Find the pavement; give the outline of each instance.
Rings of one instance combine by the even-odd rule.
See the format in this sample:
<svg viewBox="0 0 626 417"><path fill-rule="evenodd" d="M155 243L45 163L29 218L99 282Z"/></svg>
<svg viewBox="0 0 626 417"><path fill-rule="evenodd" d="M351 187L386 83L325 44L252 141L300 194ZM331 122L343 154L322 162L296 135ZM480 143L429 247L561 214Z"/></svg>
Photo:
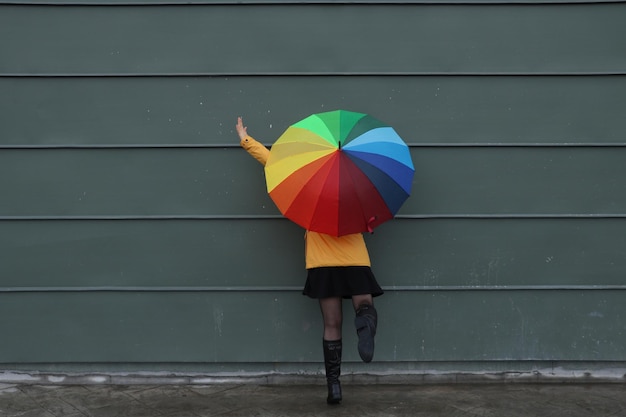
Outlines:
<svg viewBox="0 0 626 417"><path fill-rule="evenodd" d="M343 403L334 407L325 403L326 387L319 384L228 384L221 383L202 385L85 384L81 385L27 384L0 384L0 416L5 417L117 417L194 417L217 416L225 417L244 416L331 416L336 417L403 416L498 417L585 417L626 416L626 384L621 383L494 383L460 384L363 384L343 383Z"/></svg>

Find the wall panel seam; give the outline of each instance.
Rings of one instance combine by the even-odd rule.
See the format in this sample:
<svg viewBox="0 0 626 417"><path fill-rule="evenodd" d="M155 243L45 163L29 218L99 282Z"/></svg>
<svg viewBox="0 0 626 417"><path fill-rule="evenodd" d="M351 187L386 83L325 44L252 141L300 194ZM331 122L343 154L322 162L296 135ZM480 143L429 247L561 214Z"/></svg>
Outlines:
<svg viewBox="0 0 626 417"><path fill-rule="evenodd" d="M295 292L301 293L302 286L266 286L214 287L173 286L169 287L121 286L67 287L34 287L0 287L0 293L72 293L95 292L169 292L173 293L186 292L192 293L205 292ZM448 286L383 286L383 290L390 292L464 292L497 291L611 291L626 290L626 285L520 285L498 286L489 285L475 286L452 285Z"/></svg>
<svg viewBox="0 0 626 417"><path fill-rule="evenodd" d="M569 72L557 71L548 71L526 72L512 71L508 72L494 71L473 72L469 71L450 72L444 71L419 71L385 72L376 71L348 72L335 71L331 72L277 72L273 71L236 73L228 72L186 72L122 73L113 72L109 73L6 73L0 73L0 78L143 78L153 78L160 77L177 78L226 77L230 78L243 77L360 77L411 77L415 76L426 77L548 77L570 77L591 76L595 77L614 76L626 76L626 70L619 71L573 71Z"/></svg>
<svg viewBox="0 0 626 417"><path fill-rule="evenodd" d="M174 6L217 6L242 5L255 6L272 5L289 6L312 5L360 5L364 6L371 5L398 6L406 5L443 6L474 5L480 6L537 5L562 5L607 4L624 3L626 0L501 0L497 1L481 0L409 0L403 1L397 0L393 1L367 0L305 0L295 1L261 0L253 1L239 0L165 0L161 1L155 0L139 1L85 0L69 1L65 0L51 1L6 0L8 1L0 1L0 5L45 6L103 6L114 7L143 6L147 7Z"/></svg>
<svg viewBox="0 0 626 417"><path fill-rule="evenodd" d="M246 220L288 220L281 215L240 215L218 214L216 215L87 215L65 216L48 215L30 216L0 216L0 222L21 221L216 221L225 220L229 221ZM394 216L395 220L525 220L557 219L572 220L581 220L626 219L626 213L544 213L536 214L514 213L491 214L487 213L465 213L463 214L401 214Z"/></svg>
<svg viewBox="0 0 626 417"><path fill-rule="evenodd" d="M129 149L223 149L228 148L235 149L239 149L240 145L236 143L205 143L197 144L193 143L183 144L178 144L166 143L164 144L0 144L0 149L11 150L62 150L83 149L87 150L110 149L128 150ZM621 148L626 147L626 142L600 142L596 143L592 142L537 142L521 143L517 142L507 143L481 142L471 142L466 143L458 142L427 142L423 143L407 142L408 147L413 148L613 148ZM272 143L264 143L264 146L271 147Z"/></svg>

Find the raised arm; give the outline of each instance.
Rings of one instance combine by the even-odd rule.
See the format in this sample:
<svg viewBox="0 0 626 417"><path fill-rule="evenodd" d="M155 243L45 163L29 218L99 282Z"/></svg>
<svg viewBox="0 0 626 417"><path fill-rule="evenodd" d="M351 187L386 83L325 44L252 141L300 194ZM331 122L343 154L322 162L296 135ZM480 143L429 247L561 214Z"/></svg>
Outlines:
<svg viewBox="0 0 626 417"><path fill-rule="evenodd" d="M236 126L236 130L239 136L240 140L240 145L252 156L264 166L269 156L270 151L263 145L257 141L247 134L247 127L243 125L242 117L238 117Z"/></svg>

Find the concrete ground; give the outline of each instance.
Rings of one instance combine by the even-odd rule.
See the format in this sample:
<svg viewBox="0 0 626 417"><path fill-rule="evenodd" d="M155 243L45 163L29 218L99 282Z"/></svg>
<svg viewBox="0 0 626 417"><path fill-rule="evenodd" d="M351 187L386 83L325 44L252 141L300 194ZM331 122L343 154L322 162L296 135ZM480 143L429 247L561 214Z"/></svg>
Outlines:
<svg viewBox="0 0 626 417"><path fill-rule="evenodd" d="M273 385L237 384L189 385L111 385L101 384L67 385L0 384L0 417L87 417L133 417L278 416L331 416L335 417L354 416L437 416L472 417L476 416L513 417L587 417L626 416L626 385L620 383L598 384L517 383L418 385L361 385L343 383L343 404L331 407L325 403L325 387L320 385Z"/></svg>

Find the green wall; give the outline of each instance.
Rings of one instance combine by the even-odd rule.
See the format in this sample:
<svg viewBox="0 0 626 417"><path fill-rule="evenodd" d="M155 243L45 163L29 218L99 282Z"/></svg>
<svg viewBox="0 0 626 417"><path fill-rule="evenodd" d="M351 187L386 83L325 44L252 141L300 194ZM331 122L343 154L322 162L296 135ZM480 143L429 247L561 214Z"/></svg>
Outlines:
<svg viewBox="0 0 626 417"><path fill-rule="evenodd" d="M299 294L304 281L303 231L280 216L265 192L262 167L239 148L234 123L241 114L252 135L269 146L292 123L312 113L340 108L369 113L393 126L409 144L416 168L412 195L395 219L367 237L375 272L387 295L378 299L380 326L374 369L402 372L412 369L459 371L471 369L525 370L529 364L568 363L575 368L626 360L625 252L626 248L626 3L620 1L424 2L155 1L65 1L0 1L0 369L211 370L271 371L315 370L321 360L321 325L317 303ZM349 313L345 325L346 361L359 369Z"/></svg>

